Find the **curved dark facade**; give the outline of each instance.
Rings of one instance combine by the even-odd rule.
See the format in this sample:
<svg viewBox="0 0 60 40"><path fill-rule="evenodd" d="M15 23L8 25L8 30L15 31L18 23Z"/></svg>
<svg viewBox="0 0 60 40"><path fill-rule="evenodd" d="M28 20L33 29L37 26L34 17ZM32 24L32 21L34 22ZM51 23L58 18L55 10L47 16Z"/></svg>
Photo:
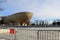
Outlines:
<svg viewBox="0 0 60 40"><path fill-rule="evenodd" d="M15 13L15 14L3 17L0 17L1 18L3 19L0 20L0 24L10 25L11 24L16 25L20 24L21 25L24 23L28 25L29 25L30 21L30 19L31 19L33 14L30 12L17 12L19 13Z"/></svg>

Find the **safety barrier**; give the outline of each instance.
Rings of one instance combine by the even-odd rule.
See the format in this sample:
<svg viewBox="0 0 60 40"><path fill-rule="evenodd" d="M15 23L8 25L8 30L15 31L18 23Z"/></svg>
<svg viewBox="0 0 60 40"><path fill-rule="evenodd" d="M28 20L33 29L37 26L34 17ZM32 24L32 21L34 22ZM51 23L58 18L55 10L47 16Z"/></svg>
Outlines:
<svg viewBox="0 0 60 40"><path fill-rule="evenodd" d="M38 40L60 40L60 30L39 30L38 33Z"/></svg>
<svg viewBox="0 0 60 40"><path fill-rule="evenodd" d="M10 39L12 38L9 32L9 29L0 29L0 40L4 40L3 39L5 40Z"/></svg>
<svg viewBox="0 0 60 40"><path fill-rule="evenodd" d="M9 40L60 40L60 28L13 28L13 29L9 28L8 29L0 29L0 38L10 39ZM14 29L14 30L13 30Z"/></svg>
<svg viewBox="0 0 60 40"><path fill-rule="evenodd" d="M37 40L37 30L25 29L17 29L16 36L16 40L20 40L18 39L23 40Z"/></svg>

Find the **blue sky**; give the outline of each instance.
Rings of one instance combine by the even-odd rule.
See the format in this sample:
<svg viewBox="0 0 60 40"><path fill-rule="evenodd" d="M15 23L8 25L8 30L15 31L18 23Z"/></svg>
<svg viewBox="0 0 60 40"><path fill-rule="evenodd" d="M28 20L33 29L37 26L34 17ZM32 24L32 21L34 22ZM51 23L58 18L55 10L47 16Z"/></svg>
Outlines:
<svg viewBox="0 0 60 40"><path fill-rule="evenodd" d="M28 11L29 12L33 12L33 16L31 20L47 20L60 19L60 0L7 0L7 2L3 3L1 6L6 9L4 11L0 11L0 16L5 16L13 14L17 12L23 12Z"/></svg>

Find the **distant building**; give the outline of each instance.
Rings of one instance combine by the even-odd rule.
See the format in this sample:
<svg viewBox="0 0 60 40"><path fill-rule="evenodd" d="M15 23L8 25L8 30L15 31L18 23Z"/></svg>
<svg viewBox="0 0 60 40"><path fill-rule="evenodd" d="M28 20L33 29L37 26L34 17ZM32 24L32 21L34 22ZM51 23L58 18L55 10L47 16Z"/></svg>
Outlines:
<svg viewBox="0 0 60 40"><path fill-rule="evenodd" d="M60 25L60 20L58 19L56 20L54 20L52 24L55 25Z"/></svg>
<svg viewBox="0 0 60 40"><path fill-rule="evenodd" d="M29 25L30 21L30 19L31 19L33 14L30 12L20 12L16 13L12 15L1 17L0 18L0 24L11 25L17 25L15 26L21 25L21 27L23 23Z"/></svg>

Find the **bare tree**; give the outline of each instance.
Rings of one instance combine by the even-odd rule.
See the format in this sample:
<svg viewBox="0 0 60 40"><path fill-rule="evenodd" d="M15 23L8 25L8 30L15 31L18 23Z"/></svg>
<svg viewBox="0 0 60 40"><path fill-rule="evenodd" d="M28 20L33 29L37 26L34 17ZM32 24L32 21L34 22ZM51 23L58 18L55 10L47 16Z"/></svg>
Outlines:
<svg viewBox="0 0 60 40"><path fill-rule="evenodd" d="M38 20L35 20L37 26L38 23Z"/></svg>

